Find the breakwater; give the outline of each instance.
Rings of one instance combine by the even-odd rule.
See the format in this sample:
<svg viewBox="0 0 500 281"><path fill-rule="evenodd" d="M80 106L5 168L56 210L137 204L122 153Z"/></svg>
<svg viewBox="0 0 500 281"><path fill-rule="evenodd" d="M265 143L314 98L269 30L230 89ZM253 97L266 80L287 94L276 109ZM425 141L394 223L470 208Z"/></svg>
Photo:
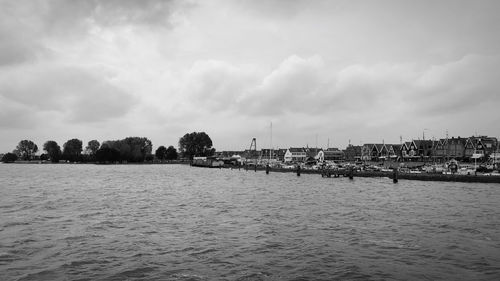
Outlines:
<svg viewBox="0 0 500 281"><path fill-rule="evenodd" d="M436 181L459 182L464 182L485 183L500 183L500 176L484 175L479 174L477 175L443 174L422 173L418 174L406 173L401 173L398 175L399 179L413 180L428 181ZM392 174L390 174L389 177L392 178Z"/></svg>
<svg viewBox="0 0 500 281"><path fill-rule="evenodd" d="M482 174L472 175L450 174L426 173L408 173L398 172L398 179L408 180L431 181L458 182L485 183L500 183L500 176L488 175ZM374 177L381 178L386 177L392 180L394 176L393 172L385 171L362 171L356 170L352 172L354 177ZM269 168L269 172L286 173L296 173L297 169L277 168ZM301 174L316 174L320 175L326 171L322 170L303 169L299 170ZM336 174L342 176L348 176L348 169L340 169L338 170L327 170L332 175ZM245 169L249 171L265 171L267 168L259 166L255 168L254 166L245 168L243 167L240 169Z"/></svg>

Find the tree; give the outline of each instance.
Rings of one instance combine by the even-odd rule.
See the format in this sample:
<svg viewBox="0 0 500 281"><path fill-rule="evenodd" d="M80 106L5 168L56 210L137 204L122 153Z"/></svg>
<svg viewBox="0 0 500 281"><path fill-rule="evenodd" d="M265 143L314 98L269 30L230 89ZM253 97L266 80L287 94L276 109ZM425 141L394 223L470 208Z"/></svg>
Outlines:
<svg viewBox="0 0 500 281"><path fill-rule="evenodd" d="M87 146L86 148L86 152L87 150L88 154L95 156L95 155L97 151L100 147L100 143L96 140L92 140L90 141L89 141Z"/></svg>
<svg viewBox="0 0 500 281"><path fill-rule="evenodd" d="M145 160L146 156L152 153L152 142L148 139L144 137L128 137L123 140L124 144L125 142L130 148L130 152L126 160L130 162L142 162Z"/></svg>
<svg viewBox="0 0 500 281"><path fill-rule="evenodd" d="M116 149L120 155L120 161L135 162L143 162L146 158L147 155L151 154L152 148L152 142L148 139L144 137L128 137L122 140L108 141L104 142L101 148L107 147Z"/></svg>
<svg viewBox="0 0 500 281"><path fill-rule="evenodd" d="M63 159L68 160L72 162L76 162L80 160L80 158L82 150L82 141L77 139L69 139L63 146Z"/></svg>
<svg viewBox="0 0 500 281"><path fill-rule="evenodd" d="M145 157L145 161L150 162L154 160L154 155L152 154L147 154Z"/></svg>
<svg viewBox="0 0 500 281"><path fill-rule="evenodd" d="M120 160L120 152L116 149L111 147L105 146L104 147L97 150L96 153L96 160L100 163L105 163L107 162L114 163Z"/></svg>
<svg viewBox="0 0 500 281"><path fill-rule="evenodd" d="M61 158L62 153L60 147L57 143L57 142L51 140L44 143L43 150L45 150L47 152L48 156L53 163L58 163Z"/></svg>
<svg viewBox="0 0 500 281"><path fill-rule="evenodd" d="M195 156L209 156L213 155L214 151L211 147L212 147L212 141L208 135L204 132L195 132L189 133L184 135L179 141L179 149L182 154L190 159L191 159Z"/></svg>
<svg viewBox="0 0 500 281"><path fill-rule="evenodd" d="M16 150L21 158L21 159L26 160L31 160L34 154L38 151L38 147L37 146L33 141L29 140L24 140L20 141L16 148Z"/></svg>
<svg viewBox="0 0 500 281"><path fill-rule="evenodd" d="M160 160L164 160L166 158L167 148L164 146L160 146L155 152L155 154L156 158Z"/></svg>
<svg viewBox="0 0 500 281"><path fill-rule="evenodd" d="M176 160L178 158L178 154L176 149L172 146L169 146L166 150L166 154L165 159L168 160Z"/></svg>
<svg viewBox="0 0 500 281"><path fill-rule="evenodd" d="M18 158L18 156L14 153L9 153L11 152L7 153L2 157L1 162L7 163L11 163L16 161Z"/></svg>

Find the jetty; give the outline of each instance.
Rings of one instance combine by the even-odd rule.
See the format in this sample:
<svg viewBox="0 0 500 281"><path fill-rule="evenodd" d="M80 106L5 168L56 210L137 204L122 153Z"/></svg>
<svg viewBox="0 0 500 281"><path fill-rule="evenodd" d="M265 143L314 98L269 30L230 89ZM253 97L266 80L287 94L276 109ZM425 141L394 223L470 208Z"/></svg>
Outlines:
<svg viewBox="0 0 500 281"><path fill-rule="evenodd" d="M480 173L468 175L460 174L426 173L414 173L400 172L394 173L394 171L375 171L359 170L353 169L350 176L350 171L347 167L342 169L321 169L317 170L311 169L301 169L299 174L317 174L323 177L333 178L348 177L352 176L353 178L360 177L364 177L387 178L392 180L397 183L397 179L402 180L436 181L455 182L487 183L500 183L500 175L490 174L482 174ZM268 174L275 173L297 173L297 169L272 167L258 166L247 167L238 167L248 171L264 171ZM225 165L224 167L233 169L238 168L231 165ZM396 181L394 180L396 176Z"/></svg>

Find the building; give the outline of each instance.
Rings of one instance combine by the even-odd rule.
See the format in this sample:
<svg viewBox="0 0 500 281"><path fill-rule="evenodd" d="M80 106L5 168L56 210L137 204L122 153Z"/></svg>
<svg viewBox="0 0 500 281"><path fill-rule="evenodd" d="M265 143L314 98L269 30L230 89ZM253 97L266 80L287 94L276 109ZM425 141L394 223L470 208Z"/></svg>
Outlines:
<svg viewBox="0 0 500 281"><path fill-rule="evenodd" d="M441 139L434 144L433 154L433 159L436 161L441 161L445 159L447 154L448 139Z"/></svg>
<svg viewBox="0 0 500 281"><path fill-rule="evenodd" d="M466 140L465 147L464 157L469 160L476 156L474 155L481 153L482 155L482 151L478 151L477 152L476 147L481 147L482 145L479 139L474 137L471 137Z"/></svg>
<svg viewBox="0 0 500 281"><path fill-rule="evenodd" d="M368 161L372 160L372 152L374 144L364 144L361 149L361 160Z"/></svg>
<svg viewBox="0 0 500 281"><path fill-rule="evenodd" d="M434 143L432 140L417 140L413 141L415 143L416 151L416 156L419 156L423 161L430 159L432 156L433 149Z"/></svg>
<svg viewBox="0 0 500 281"><path fill-rule="evenodd" d="M284 162L285 155L287 151L287 149L279 149L279 148L275 150L276 155L276 159L279 161Z"/></svg>
<svg viewBox="0 0 500 281"><path fill-rule="evenodd" d="M277 159L278 157L278 151L274 149L261 149L260 154L260 158L263 159Z"/></svg>
<svg viewBox="0 0 500 281"><path fill-rule="evenodd" d="M307 158L306 148L288 148L284 156L284 162L305 162Z"/></svg>
<svg viewBox="0 0 500 281"><path fill-rule="evenodd" d="M474 136L468 138L465 143L464 158L466 160L476 159L481 158L485 158L495 153L498 148L498 142L497 138L493 137L482 136L474 137Z"/></svg>
<svg viewBox="0 0 500 281"><path fill-rule="evenodd" d="M451 138L442 139L434 146L433 153L433 158L438 161L446 161L450 159L463 160L465 156L465 147L467 139L459 137L453 137Z"/></svg>
<svg viewBox="0 0 500 281"><path fill-rule="evenodd" d="M349 145L344 151L344 159L347 161L357 161L361 160L362 152L361 154L362 148L361 146L357 146Z"/></svg>
<svg viewBox="0 0 500 281"><path fill-rule="evenodd" d="M388 158L388 151L386 145L382 143L383 144L375 144L372 150L372 159L377 160L387 160Z"/></svg>
<svg viewBox="0 0 500 281"><path fill-rule="evenodd" d="M237 155L238 156L242 156L246 153L243 151L216 151L214 155L215 157L222 158L230 158Z"/></svg>
<svg viewBox="0 0 500 281"><path fill-rule="evenodd" d="M339 161L344 160L344 152L340 150L337 148L329 148L325 150L324 151L324 160L329 161Z"/></svg>
<svg viewBox="0 0 500 281"><path fill-rule="evenodd" d="M386 144L387 154L388 159L391 160L397 161L397 160L401 159L401 145L397 144Z"/></svg>

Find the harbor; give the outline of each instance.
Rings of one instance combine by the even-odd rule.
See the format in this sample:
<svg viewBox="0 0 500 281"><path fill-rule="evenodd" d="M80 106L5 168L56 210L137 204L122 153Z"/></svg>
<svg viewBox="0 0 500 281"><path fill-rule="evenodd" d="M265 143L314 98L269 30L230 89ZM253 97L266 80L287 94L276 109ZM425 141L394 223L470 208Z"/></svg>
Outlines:
<svg viewBox="0 0 500 281"><path fill-rule="evenodd" d="M272 173L295 173L298 177L302 174L317 174L327 178L332 178L347 177L351 179L355 177L364 177L387 178L393 180L396 184L399 179L406 180L433 181L458 182L495 183L500 183L500 172L493 170L485 172L480 172L466 165L461 166L453 161L447 164L441 165L433 165L417 163L386 163L380 166L372 164L364 164L346 163L338 164L334 162L311 166L298 163L293 165L280 163L259 162L249 161L241 163L221 160L211 157L197 157L191 162L191 166L196 167L233 169L248 171Z"/></svg>

